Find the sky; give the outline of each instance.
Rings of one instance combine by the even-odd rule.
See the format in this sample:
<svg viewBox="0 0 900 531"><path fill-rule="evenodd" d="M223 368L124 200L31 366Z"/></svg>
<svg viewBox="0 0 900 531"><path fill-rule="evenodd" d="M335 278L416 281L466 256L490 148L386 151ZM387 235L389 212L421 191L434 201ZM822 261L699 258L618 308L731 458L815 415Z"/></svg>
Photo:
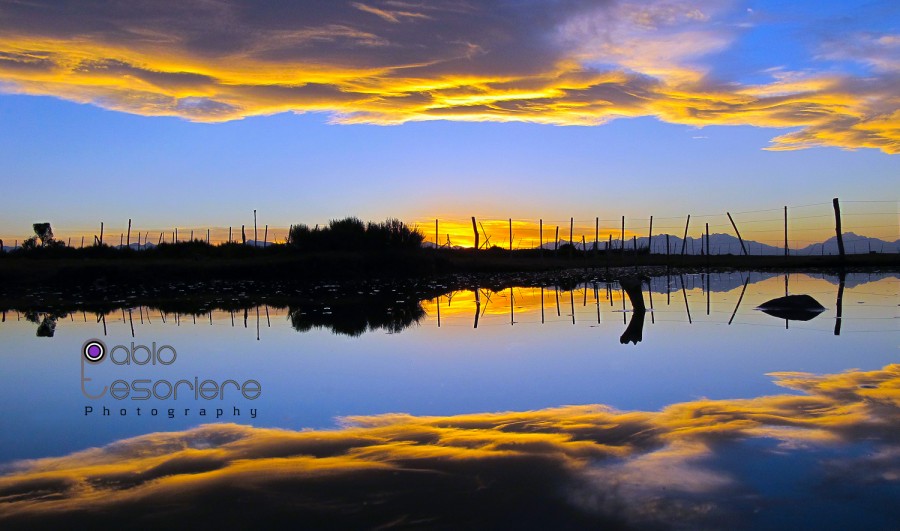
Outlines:
<svg viewBox="0 0 900 531"><path fill-rule="evenodd" d="M900 5L891 1L531 1L383 0L274 3L245 0L169 1L0 0L0 178L4 207L0 213L0 239L26 238L33 222L50 221L58 235L94 234L100 222L117 235L132 217L136 228L149 231L253 225L253 209L274 232L295 223L314 224L353 215L370 221L394 217L417 223L439 218L462 225L473 215L486 219L603 221L753 211L842 200L880 202L872 210L889 214L868 223L880 236L896 240L900 129Z"/></svg>

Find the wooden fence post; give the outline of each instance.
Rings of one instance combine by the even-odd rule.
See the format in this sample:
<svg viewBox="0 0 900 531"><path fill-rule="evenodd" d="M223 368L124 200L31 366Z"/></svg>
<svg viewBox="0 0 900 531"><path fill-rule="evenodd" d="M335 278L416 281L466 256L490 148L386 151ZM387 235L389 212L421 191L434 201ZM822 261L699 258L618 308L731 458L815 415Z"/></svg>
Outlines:
<svg viewBox="0 0 900 531"><path fill-rule="evenodd" d="M706 240L705 249L707 266L709 266L710 258L709 258L711 253L710 249L709 226L708 221L705 225L705 232Z"/></svg>
<svg viewBox="0 0 900 531"><path fill-rule="evenodd" d="M258 247L258 242L257 221L257 212L255 208L253 212L254 214L254 247Z"/></svg>
<svg viewBox="0 0 900 531"><path fill-rule="evenodd" d="M479 249L479 236L477 227L476 223L476 219L473 215L471 218L474 235L474 249L477 250Z"/></svg>
<svg viewBox="0 0 900 531"><path fill-rule="evenodd" d="M555 232L554 252L554 256L558 256L559 238L559 227L557 224Z"/></svg>
<svg viewBox="0 0 900 531"><path fill-rule="evenodd" d="M513 240L512 225L512 221L510 217L509 220L509 250L512 251Z"/></svg>
<svg viewBox="0 0 900 531"><path fill-rule="evenodd" d="M620 234L621 242L621 249L623 254L624 254L625 246L624 248L625 242L625 216L622 216L621 225L621 236Z"/></svg>
<svg viewBox="0 0 900 531"><path fill-rule="evenodd" d="M835 227L838 247L840 258L842 261L845 256L845 250L842 235L841 222L841 218L839 202L838 198L833 198L833 206L835 214Z"/></svg>
<svg viewBox="0 0 900 531"><path fill-rule="evenodd" d="M435 222L435 248L439 248L439 232L438 228L439 226L438 222L438 219L436 217Z"/></svg>
<svg viewBox="0 0 900 531"><path fill-rule="evenodd" d="M126 246L130 248L130 236L132 220L129 218L128 222L127 235L126 242Z"/></svg>
<svg viewBox="0 0 900 531"><path fill-rule="evenodd" d="M246 238L245 225L242 224L241 230L242 236L242 244L246 245Z"/></svg>
<svg viewBox="0 0 900 531"><path fill-rule="evenodd" d="M543 258L544 253L543 242L543 230L542 219L543 218L539 219L539 233L540 247L539 245L541 259L542 258Z"/></svg>
<svg viewBox="0 0 900 531"><path fill-rule="evenodd" d="M595 236L594 245L593 249L595 258L598 254L599 250L599 217L595 217Z"/></svg>
<svg viewBox="0 0 900 531"><path fill-rule="evenodd" d="M736 233L738 238L744 255L748 255L742 238L730 213L726 212L727 216L729 219Z"/></svg>
<svg viewBox="0 0 900 531"><path fill-rule="evenodd" d="M685 255L686 247L686 241L690 219L690 214L688 214L684 233L682 249L681 254L683 256Z"/></svg>
<svg viewBox="0 0 900 531"><path fill-rule="evenodd" d="M103 239L104 225L102 221L101 223L100 232L99 243L102 247L103 243Z"/></svg>
<svg viewBox="0 0 900 531"><path fill-rule="evenodd" d="M784 255L789 257L788 229L788 210L787 206L784 206Z"/></svg>
<svg viewBox="0 0 900 531"><path fill-rule="evenodd" d="M648 256L653 253L652 252L652 231L653 221L653 217L651 214L649 222L648 241Z"/></svg>
<svg viewBox="0 0 900 531"><path fill-rule="evenodd" d="M574 249L573 232L574 218L570 218L570 234L569 243Z"/></svg>

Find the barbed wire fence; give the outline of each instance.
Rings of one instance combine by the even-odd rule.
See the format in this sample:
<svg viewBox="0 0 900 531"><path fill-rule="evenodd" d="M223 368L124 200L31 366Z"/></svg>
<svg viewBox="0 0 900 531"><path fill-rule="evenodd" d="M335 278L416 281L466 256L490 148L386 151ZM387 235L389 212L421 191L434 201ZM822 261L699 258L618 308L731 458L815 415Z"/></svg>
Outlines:
<svg viewBox="0 0 900 531"><path fill-rule="evenodd" d="M554 219L512 218L494 215L478 215L468 218L442 217L410 220L406 223L423 233L425 247L474 247L477 232L479 249L497 248L509 250L539 249L556 250L567 244L584 251L640 251L655 254L745 254L752 255L788 253L794 255L835 254L827 242L836 235L834 206L832 201L740 211L639 218L609 217ZM77 248L100 244L145 249L164 243L198 241L216 245L231 242L262 247L287 242L291 226L278 226L261 223L210 227L195 226L143 227L128 220L119 224L98 223L97 227L55 228L54 237L66 246ZM896 242L900 236L900 219L897 200L840 201L841 230L847 254L898 252ZM19 247L34 234L4 234L0 240L4 252ZM311 228L328 226L328 219L305 224Z"/></svg>

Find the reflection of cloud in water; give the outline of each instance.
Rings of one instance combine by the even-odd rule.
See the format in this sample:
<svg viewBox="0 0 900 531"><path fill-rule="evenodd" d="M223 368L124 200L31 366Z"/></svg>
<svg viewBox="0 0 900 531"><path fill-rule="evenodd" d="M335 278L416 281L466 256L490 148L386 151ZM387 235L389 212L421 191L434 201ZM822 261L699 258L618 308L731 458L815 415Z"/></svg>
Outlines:
<svg viewBox="0 0 900 531"><path fill-rule="evenodd" d="M867 498L868 505L897 493L900 446L900 365L890 365L881 370L821 376L799 373L777 373L778 384L805 393L736 400L700 400L672 405L659 412L619 412L600 405L569 406L537 411L422 417L400 414L345 418L346 427L331 431L295 431L226 424L205 425L183 432L153 433L65 456L14 463L0 480L0 522L7 526L109 524L113 519L140 525L192 522L259 525L291 521L324 528L386 525L560 527L594 525L652 527L728 527L754 517L745 500L767 492L753 492L740 473L722 463L723 448L755 441L781 441L770 453L813 452L826 448L831 452L807 487L827 498L831 484L881 487ZM862 519L900 517L895 504L883 503ZM860 445L870 449L865 457L848 451ZM842 460L835 457L841 447L849 452ZM775 469L765 472L775 478L784 473Z"/></svg>

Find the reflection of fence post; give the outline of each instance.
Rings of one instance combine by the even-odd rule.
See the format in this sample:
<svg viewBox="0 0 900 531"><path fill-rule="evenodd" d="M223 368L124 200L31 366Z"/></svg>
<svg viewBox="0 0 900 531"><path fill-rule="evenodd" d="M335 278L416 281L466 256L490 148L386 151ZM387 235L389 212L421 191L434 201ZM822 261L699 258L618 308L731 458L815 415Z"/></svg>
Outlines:
<svg viewBox="0 0 900 531"><path fill-rule="evenodd" d="M726 212L727 216L733 227L736 233L740 243L742 251L744 255L748 255L748 254L741 236L732 217L730 213Z"/></svg>
<svg viewBox="0 0 900 531"><path fill-rule="evenodd" d="M473 215L471 218L474 235L474 249L477 250L479 249L479 236L475 217Z"/></svg>
<svg viewBox="0 0 900 531"><path fill-rule="evenodd" d="M845 254L845 250L842 235L841 222L841 218L839 202L838 198L833 198L833 206L835 214L835 227L838 247L840 258L843 261Z"/></svg>
<svg viewBox="0 0 900 531"><path fill-rule="evenodd" d="M836 318L834 331L834 335L840 335L842 316L842 305L843 293L845 286L845 276L846 274L842 269L839 274L839 283L836 302Z"/></svg>
<svg viewBox="0 0 900 531"><path fill-rule="evenodd" d="M690 220L690 216L688 213L684 234L681 255L683 256L685 255L686 247L686 240L688 232L689 224Z"/></svg>

